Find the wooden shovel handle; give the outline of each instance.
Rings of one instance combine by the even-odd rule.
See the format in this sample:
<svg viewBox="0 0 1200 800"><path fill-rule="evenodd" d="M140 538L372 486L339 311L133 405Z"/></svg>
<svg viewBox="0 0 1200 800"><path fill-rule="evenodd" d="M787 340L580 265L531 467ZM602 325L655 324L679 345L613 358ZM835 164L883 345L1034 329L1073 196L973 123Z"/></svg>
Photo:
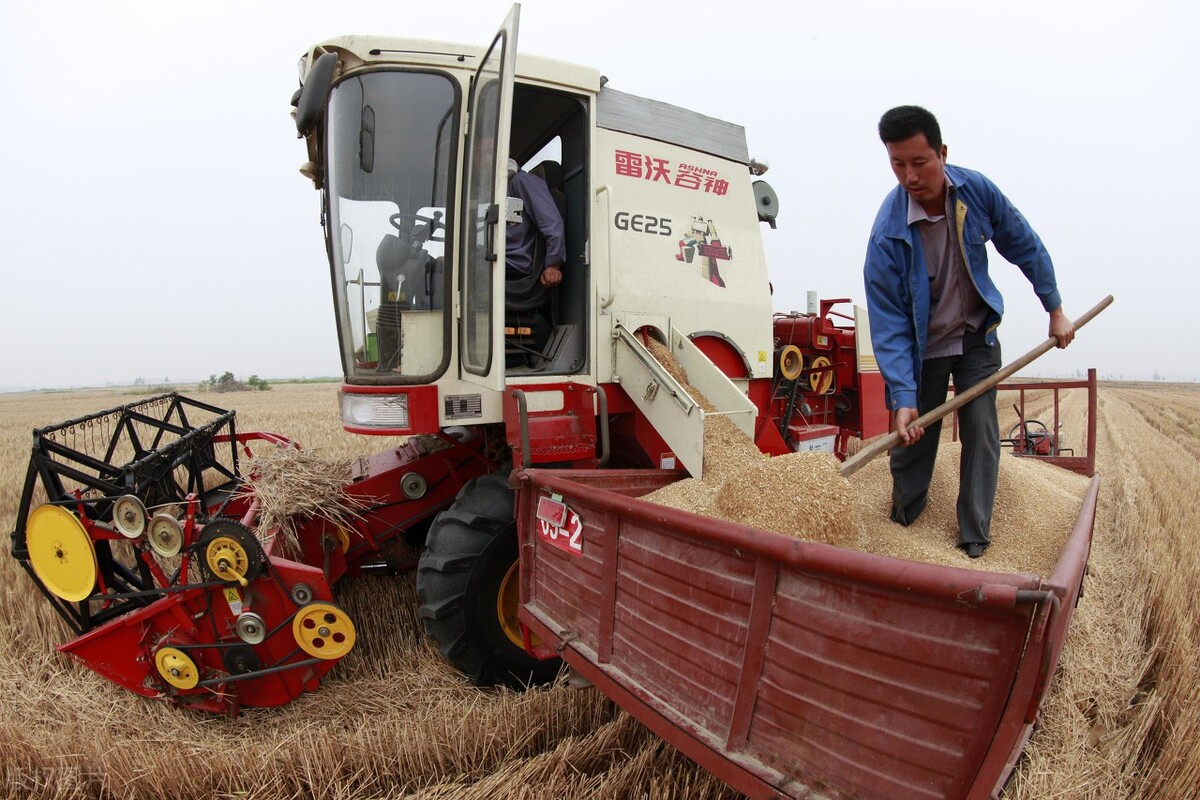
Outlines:
<svg viewBox="0 0 1200 800"><path fill-rule="evenodd" d="M938 420L991 389L1053 348L1057 342L1053 336L1049 338L1015 361L1004 367L988 378L957 394L948 401L919 417L910 425L923 427ZM842 463L839 473L844 476L851 475L877 456L900 442L899 432L893 431L886 436L876 440ZM1109 295L1073 322L1075 329L1079 329L1112 303L1113 295Z"/></svg>

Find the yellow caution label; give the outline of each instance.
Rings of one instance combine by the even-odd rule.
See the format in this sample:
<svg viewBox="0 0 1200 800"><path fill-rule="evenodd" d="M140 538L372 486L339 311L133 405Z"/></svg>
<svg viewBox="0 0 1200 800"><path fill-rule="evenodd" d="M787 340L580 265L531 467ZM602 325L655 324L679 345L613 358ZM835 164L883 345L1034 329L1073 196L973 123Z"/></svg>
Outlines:
<svg viewBox="0 0 1200 800"><path fill-rule="evenodd" d="M233 587L227 587L223 589L223 593L233 615L238 616L242 613L243 603L238 589Z"/></svg>

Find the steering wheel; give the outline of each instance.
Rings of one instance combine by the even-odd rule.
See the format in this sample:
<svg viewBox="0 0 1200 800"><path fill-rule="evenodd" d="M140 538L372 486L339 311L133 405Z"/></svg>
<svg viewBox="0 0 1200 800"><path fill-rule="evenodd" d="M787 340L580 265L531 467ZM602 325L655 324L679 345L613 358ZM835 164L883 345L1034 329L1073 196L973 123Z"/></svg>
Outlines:
<svg viewBox="0 0 1200 800"><path fill-rule="evenodd" d="M1022 432L1021 438L1025 443L1026 450L1030 451L1050 435L1047 426L1041 421L1034 419L1030 419L1014 425L1009 432L1008 438L1013 440L1017 439L1018 430Z"/></svg>
<svg viewBox="0 0 1200 800"><path fill-rule="evenodd" d="M440 227L444 227L441 221L442 217L441 212L435 212L433 218L411 213L400 212L390 215L389 220L390 224L400 233L407 233L418 223L424 223L428 224L427 235L431 235ZM403 222L408 222L411 224L402 226Z"/></svg>

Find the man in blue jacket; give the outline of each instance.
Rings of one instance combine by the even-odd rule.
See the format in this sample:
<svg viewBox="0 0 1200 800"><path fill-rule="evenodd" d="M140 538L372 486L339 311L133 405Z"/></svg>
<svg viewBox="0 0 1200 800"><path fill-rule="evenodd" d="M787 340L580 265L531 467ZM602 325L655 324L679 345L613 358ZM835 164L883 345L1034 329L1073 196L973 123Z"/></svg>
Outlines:
<svg viewBox="0 0 1200 800"><path fill-rule="evenodd" d="M872 344L886 385L888 405L903 446L892 449L890 458L893 486L891 518L904 526L914 523L925 507L936 458L941 421L924 428L912 424L918 417L945 402L951 375L959 393L995 374L1002 363L996 332L1003 313L1003 298L988 274L986 243L990 240L998 252L1026 274L1049 317L1049 333L1062 349L1074 338L1074 325L1063 311L1051 259L1037 234L997 187L981 173L946 164L947 151L935 116L919 106L901 106L884 113L878 128L899 185L884 199L871 231L864 271ZM995 388L965 405L959 412L962 451L957 509L961 548L972 558L980 557L990 542L990 525L997 483L1000 450Z"/></svg>

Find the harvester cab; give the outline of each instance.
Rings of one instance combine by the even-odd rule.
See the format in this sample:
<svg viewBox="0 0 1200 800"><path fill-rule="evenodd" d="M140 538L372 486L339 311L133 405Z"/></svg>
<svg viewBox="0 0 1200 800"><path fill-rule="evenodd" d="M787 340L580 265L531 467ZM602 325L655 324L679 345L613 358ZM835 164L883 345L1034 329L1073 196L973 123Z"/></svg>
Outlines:
<svg viewBox="0 0 1200 800"><path fill-rule="evenodd" d="M520 462L595 466L607 457L602 444L630 453L628 430L597 431L591 421L607 400L610 414L650 406L656 393L665 409L656 412L649 466L677 458L696 476L703 470L700 411L645 351L651 338L680 351L700 351L687 372L694 385L711 387L708 398L753 436L759 422L757 405L746 398L751 381L771 378L775 352L770 291L759 220L774 222L778 202L769 186L754 178L766 168L749 157L742 127L615 90L593 69L516 53L519 7L515 5L491 44L478 48L423 41L344 37L317 44L302 60L295 121L309 151L303 171L322 192L325 231L345 380L341 396L343 423L349 431L398 435L436 432L448 426L503 424ZM566 256L562 279L536 307L514 302L505 249L506 228L521 212L507 188L509 158L543 180L563 212ZM666 388L665 392L627 384L634 375ZM554 429L552 447L533 429ZM606 388L626 385L619 397Z"/></svg>
<svg viewBox="0 0 1200 800"><path fill-rule="evenodd" d="M320 192L344 378L340 396L342 424L350 432L452 438L467 430L478 440L490 473L470 482L428 528L416 581L426 628L452 663L481 683L522 684L554 675L559 666L519 622L518 561L510 467L657 469L703 475L706 417L724 416L769 455L821 448L844 455L848 439L886 431L887 416L863 321L813 301L807 313L775 314L760 230L764 221L774 229L779 199L762 179L766 164L750 157L742 127L686 109L614 90L595 69L517 53L519 6L515 5L491 42L481 47L419 40L340 36L313 46L302 59L294 116L309 157L301 170ZM528 276L508 267L507 229L529 211L510 194L510 162L542 180L563 221L562 282L535 292L539 253ZM570 516L550 514L545 524L570 541Z"/></svg>

